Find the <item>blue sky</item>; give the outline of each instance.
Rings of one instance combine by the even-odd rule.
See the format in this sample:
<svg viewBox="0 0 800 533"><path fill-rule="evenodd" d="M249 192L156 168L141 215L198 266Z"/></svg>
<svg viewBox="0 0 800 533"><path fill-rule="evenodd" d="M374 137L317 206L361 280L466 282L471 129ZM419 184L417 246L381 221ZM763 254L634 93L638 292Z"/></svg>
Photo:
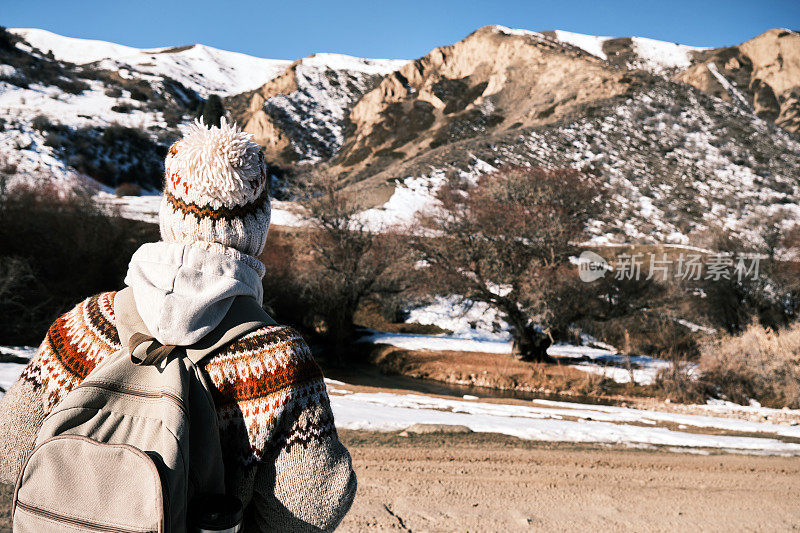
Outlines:
<svg viewBox="0 0 800 533"><path fill-rule="evenodd" d="M434 47L454 43L482 25L495 24L532 30L560 29L598 35L625 36L635 35L698 46L720 46L737 44L775 26L800 30L800 0L659 0L585 0L567 1L461 0L457 1L413 0L391 1L304 0L216 2L203 0L184 2L141 0L123 2L67 0L0 0L0 24L9 27L37 27L74 37L101 39L138 47L150 47L199 43L262 57L294 59L316 52L336 52L365 57L400 58L418 58Z"/></svg>

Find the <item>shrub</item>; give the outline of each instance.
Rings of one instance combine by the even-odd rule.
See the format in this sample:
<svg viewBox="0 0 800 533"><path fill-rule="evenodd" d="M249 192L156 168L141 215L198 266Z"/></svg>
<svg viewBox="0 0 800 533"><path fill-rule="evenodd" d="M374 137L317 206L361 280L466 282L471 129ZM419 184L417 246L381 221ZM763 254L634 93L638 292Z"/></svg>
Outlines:
<svg viewBox="0 0 800 533"><path fill-rule="evenodd" d="M669 367L659 370L655 378L653 385L659 396L682 403L703 403L712 393L706 378L700 378L694 368L684 361L676 361Z"/></svg>
<svg viewBox="0 0 800 533"><path fill-rule="evenodd" d="M117 197L126 196L140 196L142 192L141 188L138 184L125 182L121 184L115 189L115 193Z"/></svg>
<svg viewBox="0 0 800 533"><path fill-rule="evenodd" d="M39 342L54 319L87 296L120 287L131 255L141 243L158 239L155 227L111 216L100 210L88 195L67 194L53 187L38 189L16 187L0 194L0 287L0 339L9 344L35 344Z"/></svg>
<svg viewBox="0 0 800 533"><path fill-rule="evenodd" d="M89 85L83 81L75 79L71 79L67 80L55 80L54 85L58 86L62 91L72 94L81 94L85 90L89 89Z"/></svg>
<svg viewBox="0 0 800 533"><path fill-rule="evenodd" d="M138 100L143 102L148 100L148 94L141 89L137 87L133 87L130 91L130 95L131 99Z"/></svg>
<svg viewBox="0 0 800 533"><path fill-rule="evenodd" d="M705 380L713 385L723 398L739 403L746 403L752 398L763 404L778 407L800 408L800 323L794 323L789 328L776 331L766 329L756 324L750 324L739 337L726 335L701 347L700 367Z"/></svg>
<svg viewBox="0 0 800 533"><path fill-rule="evenodd" d="M136 183L148 188L160 188L163 172L163 161L169 144L160 144L161 140L154 141L142 130L115 125L104 128L79 128L73 129L63 126L51 126L44 143L54 148L57 155L78 171L106 185L115 186L125 182Z"/></svg>
<svg viewBox="0 0 800 533"><path fill-rule="evenodd" d="M42 115L38 115L32 119L31 123L31 127L39 132L43 132L51 130L53 126L48 117Z"/></svg>
<svg viewBox="0 0 800 533"><path fill-rule="evenodd" d="M111 110L115 112L123 114L127 114L131 112L134 108L131 105L127 104L118 104L111 107Z"/></svg>
<svg viewBox="0 0 800 533"><path fill-rule="evenodd" d="M163 110L163 117L168 127L173 128L177 126L183 119L183 114L176 106L168 105Z"/></svg>
<svg viewBox="0 0 800 533"><path fill-rule="evenodd" d="M396 293L405 289L408 256L401 237L392 231L372 232L358 214L363 210L359 202L338 189L335 175L323 169L302 177L298 193L304 196L301 206L301 214L307 223L309 229L298 233L295 244L299 258L295 260L297 278L304 290L300 297L306 302L309 313L305 320L319 333L325 335L340 359L351 354L348 344L355 333L354 317L359 305L371 296Z"/></svg>
<svg viewBox="0 0 800 533"><path fill-rule="evenodd" d="M19 39L17 36L7 31L6 27L0 26L0 50L14 50L15 44Z"/></svg>

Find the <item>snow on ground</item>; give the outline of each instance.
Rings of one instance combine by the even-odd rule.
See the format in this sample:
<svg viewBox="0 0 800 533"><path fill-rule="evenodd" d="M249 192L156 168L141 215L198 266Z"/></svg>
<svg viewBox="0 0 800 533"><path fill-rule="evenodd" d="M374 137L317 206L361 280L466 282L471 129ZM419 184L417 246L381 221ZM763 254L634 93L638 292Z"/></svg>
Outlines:
<svg viewBox="0 0 800 533"><path fill-rule="evenodd" d="M751 399L749 405L745 406L719 399L711 399L704 405L694 406L702 410L719 414L724 414L734 412L758 415L766 417L778 415L784 415L788 413L800 415L800 410L793 410L786 408L778 409L762 407L759 402Z"/></svg>
<svg viewBox="0 0 800 533"><path fill-rule="evenodd" d="M800 444L783 441L776 437L800 438L800 427L694 415L685 415L616 407L536 400L530 405L492 403L469 400L460 400L415 394L401 394L381 392L353 392L334 387L329 390L337 427L345 429L382 431L398 431L417 423L467 426L474 431L499 433L532 440L640 445L660 445L688 449L707 448L744 453L766 453L800 455ZM707 430L766 435L761 437L713 434ZM679 425L677 430L662 424Z"/></svg>
<svg viewBox="0 0 800 533"><path fill-rule="evenodd" d="M338 428L383 431L402 430L415 423L454 425L464 425L477 432L494 432L532 440L640 445L661 445L686 450L710 448L722 451L800 455L800 444L784 441L779 438L800 439L800 426L759 422L727 418L565 402L535 400L530 403L490 403L469 395L459 399L423 395L380 392L358 392L349 389L349 385L341 381L325 379ZM0 363L0 385L6 391L17 378L24 367L24 363ZM719 409L720 414L732 409L769 412L776 411L753 406L743 407L730 404L713 404L706 406L711 410ZM0 352L27 358L35 354L35 347L0 347ZM764 436L740 436L735 433ZM713 434L726 431L733 434Z"/></svg>
<svg viewBox="0 0 800 533"><path fill-rule="evenodd" d="M378 331L373 330L358 340L358 342L366 342L376 344L387 344L408 350L466 351L488 353L511 354L512 345L510 341L461 338L451 335L432 335L397 333Z"/></svg>
<svg viewBox="0 0 800 533"><path fill-rule="evenodd" d="M653 383L659 370L669 368L671 363L661 359L644 356L625 356L605 349L588 346L581 346L562 344L556 344L547 349L549 355L580 371L600 375L620 383L628 383L633 379L635 383L646 386ZM445 334L433 335L385 332L372 330L357 341L378 344L386 344L407 350L458 351L500 354L512 354L512 341L483 337L477 332L473 333L471 338Z"/></svg>
<svg viewBox="0 0 800 533"><path fill-rule="evenodd" d="M508 342L511 337L507 330L508 324L501 318L496 310L482 302L471 303L456 296L436 296L430 304L410 309L406 322L427 325L433 325L452 332L453 336L464 339L501 341Z"/></svg>
<svg viewBox="0 0 800 533"><path fill-rule="evenodd" d="M117 210L119 216L129 219L152 223L158 223L158 213L161 200L161 194L144 194L140 196L126 196L118 197L114 194L105 191L101 191L96 194L94 198L97 203L113 210Z"/></svg>
<svg viewBox="0 0 800 533"><path fill-rule="evenodd" d="M579 346L563 344L555 344L548 349L548 354L558 359L575 359L581 361L570 365L575 368L582 371L600 375L620 383L628 383L632 380L639 385L651 385L654 381L659 370L670 368L672 363L661 359L644 356L628 356L617 353L615 349L600 348L588 346Z"/></svg>
<svg viewBox="0 0 800 533"><path fill-rule="evenodd" d="M0 387L4 391L8 390L13 383L17 380L25 365L20 363L0 363ZM0 346L0 354L10 355L30 359L36 352L36 348L32 347L20 347Z"/></svg>
<svg viewBox="0 0 800 533"><path fill-rule="evenodd" d="M408 350L462 351L501 354L510 354L512 350L512 340L507 324L494 309L482 302L472 303L457 296L437 296L429 303L410 309L405 322L426 325L434 325L449 332L435 335L385 332L372 330L358 341L376 344L387 344ZM628 383L633 379L635 383L642 385L652 385L659 370L668 368L672 363L664 360L645 356L628 356L619 354L614 347L586 337L583 345L555 344L548 349L548 354L581 371L597 374L621 383Z"/></svg>
<svg viewBox="0 0 800 533"><path fill-rule="evenodd" d="M101 191L95 195L95 200L102 205L106 205L112 209L118 210L119 215L125 218L158 224L158 213L161 197L160 193L146 194L139 196L125 196L119 197L107 191ZM296 227L304 225L302 219L296 214L294 202L282 201L271 199L271 225L290 226Z"/></svg>

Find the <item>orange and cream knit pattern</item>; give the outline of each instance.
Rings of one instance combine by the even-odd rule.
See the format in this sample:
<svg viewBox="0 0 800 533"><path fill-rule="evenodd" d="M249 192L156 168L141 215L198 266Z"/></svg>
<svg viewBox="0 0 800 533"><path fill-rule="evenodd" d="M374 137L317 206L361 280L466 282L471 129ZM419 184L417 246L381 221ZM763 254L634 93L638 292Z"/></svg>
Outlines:
<svg viewBox="0 0 800 533"><path fill-rule="evenodd" d="M223 348L202 364L213 384L211 388L220 424L220 437L226 454L237 458L242 465L254 464L299 444L303 446L315 439L319 441L336 433L332 416L324 415L307 424L290 424L281 428L279 423L282 418L295 419L298 412L317 406L327 406L328 400L322 373L301 336L291 328L284 326L264 326L242 337ZM108 292L88 298L54 322L34 359L21 376L43 393L46 414L101 361L121 348L116 329L113 307L114 292Z"/></svg>
<svg viewBox="0 0 800 533"><path fill-rule="evenodd" d="M165 185L159 213L160 234L164 241L185 244L199 242L224 253L231 248L250 256L257 257L263 250L270 221L270 209L267 166L259 146L251 140L251 136L222 118L220 126L207 127L198 121L187 128L182 139L171 146L165 161Z"/></svg>

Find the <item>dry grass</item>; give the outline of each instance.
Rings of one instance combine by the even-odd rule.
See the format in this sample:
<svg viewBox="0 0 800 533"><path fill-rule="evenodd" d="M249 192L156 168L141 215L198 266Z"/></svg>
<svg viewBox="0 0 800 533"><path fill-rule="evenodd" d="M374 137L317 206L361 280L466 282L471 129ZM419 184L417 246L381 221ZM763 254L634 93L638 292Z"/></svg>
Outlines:
<svg viewBox="0 0 800 533"><path fill-rule="evenodd" d="M705 403L711 392L709 385L704 377L700 378L685 361L675 360L670 367L660 370L657 374L653 385L654 391L657 397L681 403Z"/></svg>
<svg viewBox="0 0 800 533"><path fill-rule="evenodd" d="M383 372L427 379L454 384L555 395L588 397L633 396L648 396L652 394L644 387L617 383L612 380L596 374L584 372L568 365L525 362L511 355L473 352L462 352L429 350L411 351L387 345L364 345L368 353L364 355Z"/></svg>
<svg viewBox="0 0 800 533"><path fill-rule="evenodd" d="M710 383L725 398L738 403L746 403L752 398L768 406L800 408L800 324L796 323L785 329L773 331L752 323L740 336L725 336L702 345L700 365L704 380Z"/></svg>

